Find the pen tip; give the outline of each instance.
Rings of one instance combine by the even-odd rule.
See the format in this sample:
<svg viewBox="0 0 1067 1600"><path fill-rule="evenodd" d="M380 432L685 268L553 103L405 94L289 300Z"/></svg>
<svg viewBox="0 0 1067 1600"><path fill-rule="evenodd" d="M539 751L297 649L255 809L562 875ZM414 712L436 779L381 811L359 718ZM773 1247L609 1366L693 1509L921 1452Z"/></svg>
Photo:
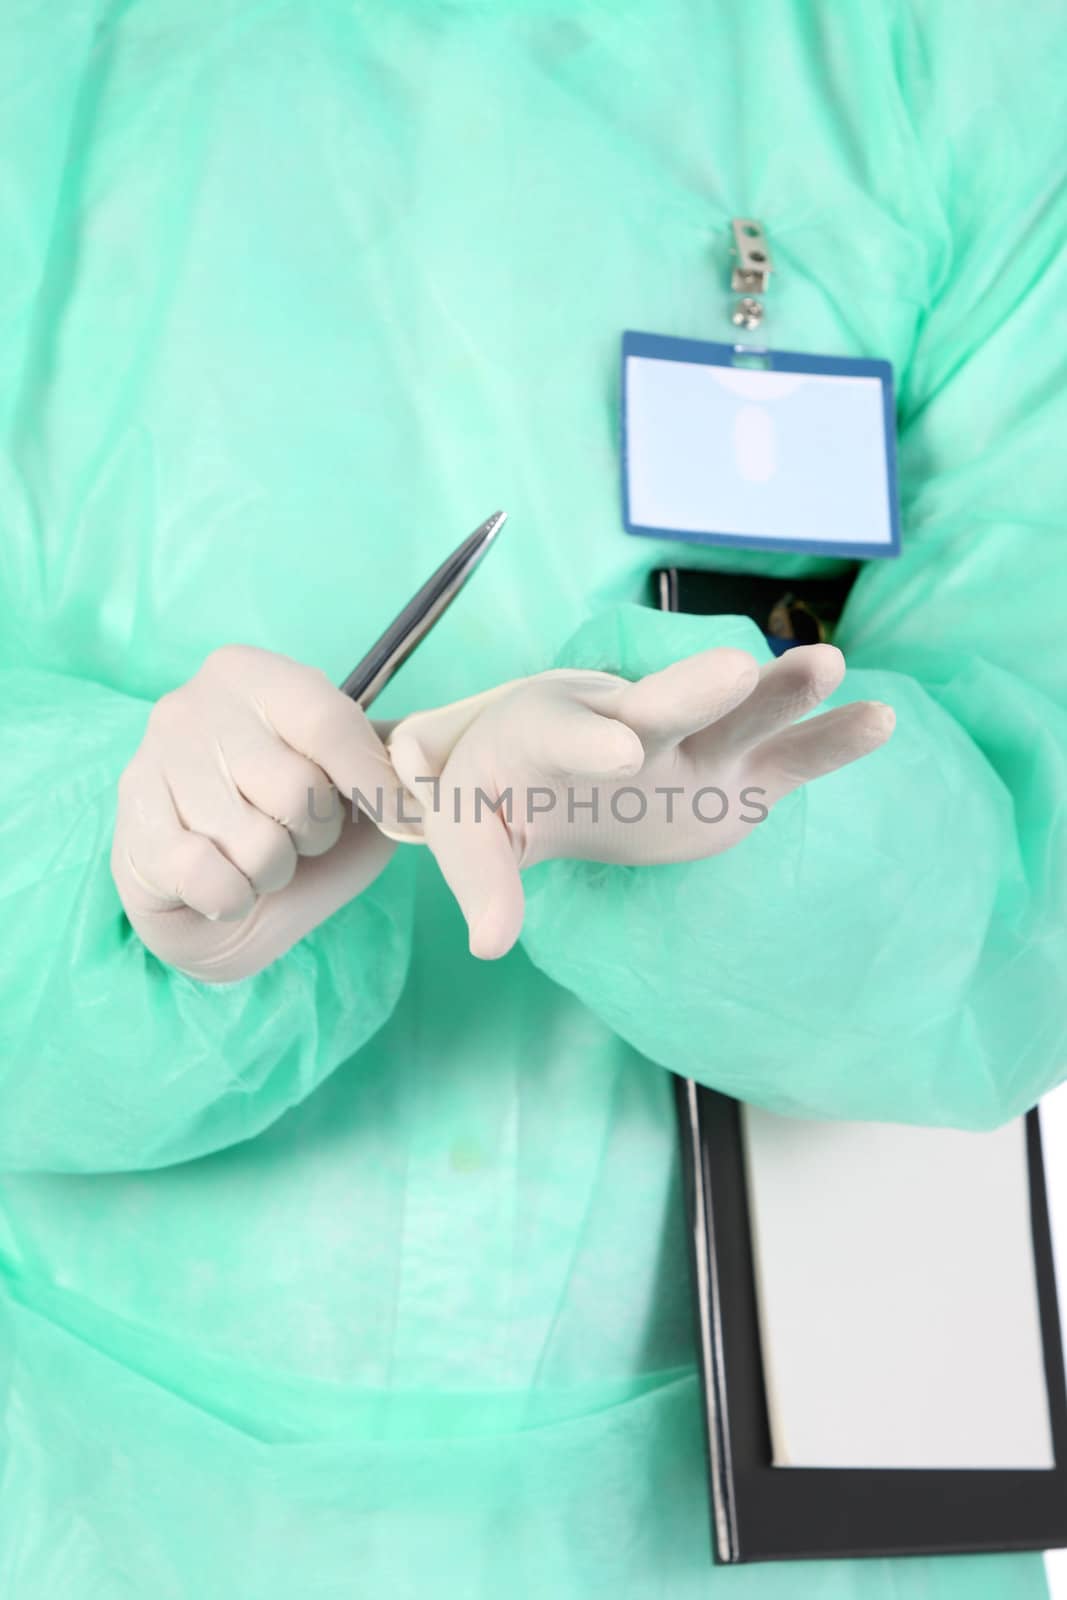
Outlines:
<svg viewBox="0 0 1067 1600"><path fill-rule="evenodd" d="M487 547L494 539L499 530L507 518L507 513L503 511L497 511L484 521L470 538L470 543L477 547Z"/></svg>

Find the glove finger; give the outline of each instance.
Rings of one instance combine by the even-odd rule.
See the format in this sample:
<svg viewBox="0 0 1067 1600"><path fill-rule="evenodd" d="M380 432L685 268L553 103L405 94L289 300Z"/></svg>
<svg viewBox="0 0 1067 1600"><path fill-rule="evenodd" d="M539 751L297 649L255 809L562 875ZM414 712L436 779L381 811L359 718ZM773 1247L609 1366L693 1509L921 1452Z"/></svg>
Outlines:
<svg viewBox="0 0 1067 1600"><path fill-rule="evenodd" d="M448 806L453 806L452 794L458 786L454 774L473 771L475 751L491 745L492 769L498 776L496 794L506 787L510 777L524 777L533 771L546 776L624 776L639 771L645 757L640 741L631 729L560 692L531 691L514 699L466 733L455 748L451 761ZM427 753L421 741L428 731L426 718L410 718L392 735L389 750L397 774L421 810L431 802L432 780L437 770L433 756Z"/></svg>
<svg viewBox="0 0 1067 1600"><path fill-rule="evenodd" d="M364 711L317 670L291 660L263 653L254 691L250 691L251 701L267 730L326 774L346 806L355 803L375 820L395 816L398 784L388 754Z"/></svg>
<svg viewBox="0 0 1067 1600"><path fill-rule="evenodd" d="M702 735L704 742L713 743L716 751L728 750L734 754L753 749L815 708L840 684L846 666L840 650L825 644L794 647L762 669L758 683L747 698Z"/></svg>
<svg viewBox="0 0 1067 1600"><path fill-rule="evenodd" d="M519 775L532 769L547 775L626 776L639 772L646 756L639 736L625 722L572 697L566 689L541 689L517 697L506 706L499 708L495 720L494 764L498 773Z"/></svg>
<svg viewBox="0 0 1067 1600"><path fill-rule="evenodd" d="M753 753L754 781L766 789L772 802L803 784L830 773L874 751L889 739L895 724L895 714L890 706L875 701L860 701L836 708L772 736Z"/></svg>
<svg viewBox="0 0 1067 1600"><path fill-rule="evenodd" d="M165 960L199 980L209 982L232 982L255 974L274 961L360 893L377 877L393 853L393 846L365 816L343 812L342 832L337 844L327 855L302 859L296 880L284 896L265 896L257 901L251 914L238 923L219 925L213 940L206 942L201 921L188 912L171 913L169 918L144 919L138 930L150 948L165 950Z"/></svg>
<svg viewBox="0 0 1067 1600"><path fill-rule="evenodd" d="M440 804L426 804L423 822L425 838L468 924L470 953L482 959L497 959L511 949L521 929L525 909L521 877L503 815L477 800L479 790L495 805L502 797L484 778L479 781L472 767L450 763L441 779Z"/></svg>
<svg viewBox="0 0 1067 1600"><path fill-rule="evenodd" d="M112 853L112 872L127 912L149 914L187 907L212 920L236 920L248 915L256 902L252 885L209 839L188 832L182 825L165 779L160 773L128 768L120 781L118 814Z"/></svg>
<svg viewBox="0 0 1067 1600"><path fill-rule="evenodd" d="M177 816L185 830L211 841L249 882L257 895L279 892L291 881L298 859L293 840L282 825L249 803L236 784L221 744L213 739L210 752L167 776Z"/></svg>
<svg viewBox="0 0 1067 1600"><path fill-rule="evenodd" d="M378 723L377 727L395 767L397 763L394 751L395 741L412 741L420 756L420 776L431 777L440 775L450 755L466 731L491 703L513 692L529 680L509 680L490 689L443 706L410 714L390 725Z"/></svg>
<svg viewBox="0 0 1067 1600"><path fill-rule="evenodd" d="M262 727L255 727L239 743L227 744L226 757L231 774L240 793L257 811L274 820L288 832L298 856L320 856L335 845L342 831L343 803L323 770Z"/></svg>
<svg viewBox="0 0 1067 1600"><path fill-rule="evenodd" d="M754 658L745 651L723 647L700 652L621 688L611 706L612 712L638 735L647 755L671 746L717 722L753 694L759 682L759 668Z"/></svg>

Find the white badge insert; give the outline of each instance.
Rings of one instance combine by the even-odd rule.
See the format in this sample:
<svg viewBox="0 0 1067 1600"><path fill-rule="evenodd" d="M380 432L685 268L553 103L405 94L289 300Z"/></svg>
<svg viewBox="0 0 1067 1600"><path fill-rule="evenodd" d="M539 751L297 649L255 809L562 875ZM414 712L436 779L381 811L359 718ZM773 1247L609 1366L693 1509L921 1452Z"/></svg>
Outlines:
<svg viewBox="0 0 1067 1600"><path fill-rule="evenodd" d="M888 362L805 355L627 332L623 341L622 450L624 521L630 533L746 547L802 550L846 556L896 555L899 548L892 373Z"/></svg>

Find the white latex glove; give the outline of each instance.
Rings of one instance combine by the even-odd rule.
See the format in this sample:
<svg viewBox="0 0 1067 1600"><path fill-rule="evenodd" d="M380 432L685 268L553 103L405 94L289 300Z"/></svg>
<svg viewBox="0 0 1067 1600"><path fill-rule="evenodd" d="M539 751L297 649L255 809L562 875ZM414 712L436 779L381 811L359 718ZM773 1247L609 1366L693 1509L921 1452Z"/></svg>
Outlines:
<svg viewBox="0 0 1067 1600"><path fill-rule="evenodd" d="M381 789L384 815L395 814L398 783L378 734L361 709L317 670L280 655L248 646L228 645L212 653L192 679L155 703L144 740L120 779L111 868L122 903L136 932L155 956L195 977L214 982L237 980L263 968L369 885L389 860L395 845L364 815L353 820L352 793L358 789L373 807ZM402 838L404 825L393 824L392 833Z"/></svg>
<svg viewBox="0 0 1067 1600"><path fill-rule="evenodd" d="M840 684L845 660L832 645L793 648L761 670L749 654L729 647L702 652L633 683L607 673L561 669L500 686L486 694L400 720L386 741L397 774L415 799L407 809L421 818L421 829L468 922L471 953L490 960L506 953L519 935L523 916L522 869L547 859L563 857L639 865L686 861L720 853L741 841L776 802L801 784L841 767L884 744L895 724L892 708L876 702L856 702L798 724Z"/></svg>

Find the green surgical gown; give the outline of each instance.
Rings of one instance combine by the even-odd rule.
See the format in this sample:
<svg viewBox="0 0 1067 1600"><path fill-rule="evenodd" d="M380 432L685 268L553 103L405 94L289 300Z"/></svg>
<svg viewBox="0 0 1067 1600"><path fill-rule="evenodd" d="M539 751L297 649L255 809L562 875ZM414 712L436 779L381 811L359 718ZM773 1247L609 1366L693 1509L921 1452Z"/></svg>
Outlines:
<svg viewBox="0 0 1067 1600"><path fill-rule="evenodd" d="M4 1600L347 1600L351 1597L928 1600L1044 1594L1040 1555L713 1569L669 1068L786 1113L991 1127L1030 1106L1067 1064L1067 830L1060 800L1067 777L1067 280L1062 15L1052 0L839 0L112 0L9 0L0 19L0 763L0 1593ZM720 641L765 649L747 620L660 616L646 606L648 572L664 561L802 574L834 563L627 537L621 528L617 434L620 331L729 339L729 219L761 218L776 260L761 338L787 349L890 359L897 381L904 554L863 569L838 634L851 668L837 700L874 696L896 707L898 732L878 754L793 796L735 852L697 864L641 870L557 861L531 871L522 943L499 964L478 964L428 852L403 846L374 885L259 977L209 988L159 964L129 930L108 871L117 777L140 741L150 705L227 640L283 651L341 678L440 557L498 504L512 519L491 559L375 708L392 717L560 663L638 674Z"/></svg>

